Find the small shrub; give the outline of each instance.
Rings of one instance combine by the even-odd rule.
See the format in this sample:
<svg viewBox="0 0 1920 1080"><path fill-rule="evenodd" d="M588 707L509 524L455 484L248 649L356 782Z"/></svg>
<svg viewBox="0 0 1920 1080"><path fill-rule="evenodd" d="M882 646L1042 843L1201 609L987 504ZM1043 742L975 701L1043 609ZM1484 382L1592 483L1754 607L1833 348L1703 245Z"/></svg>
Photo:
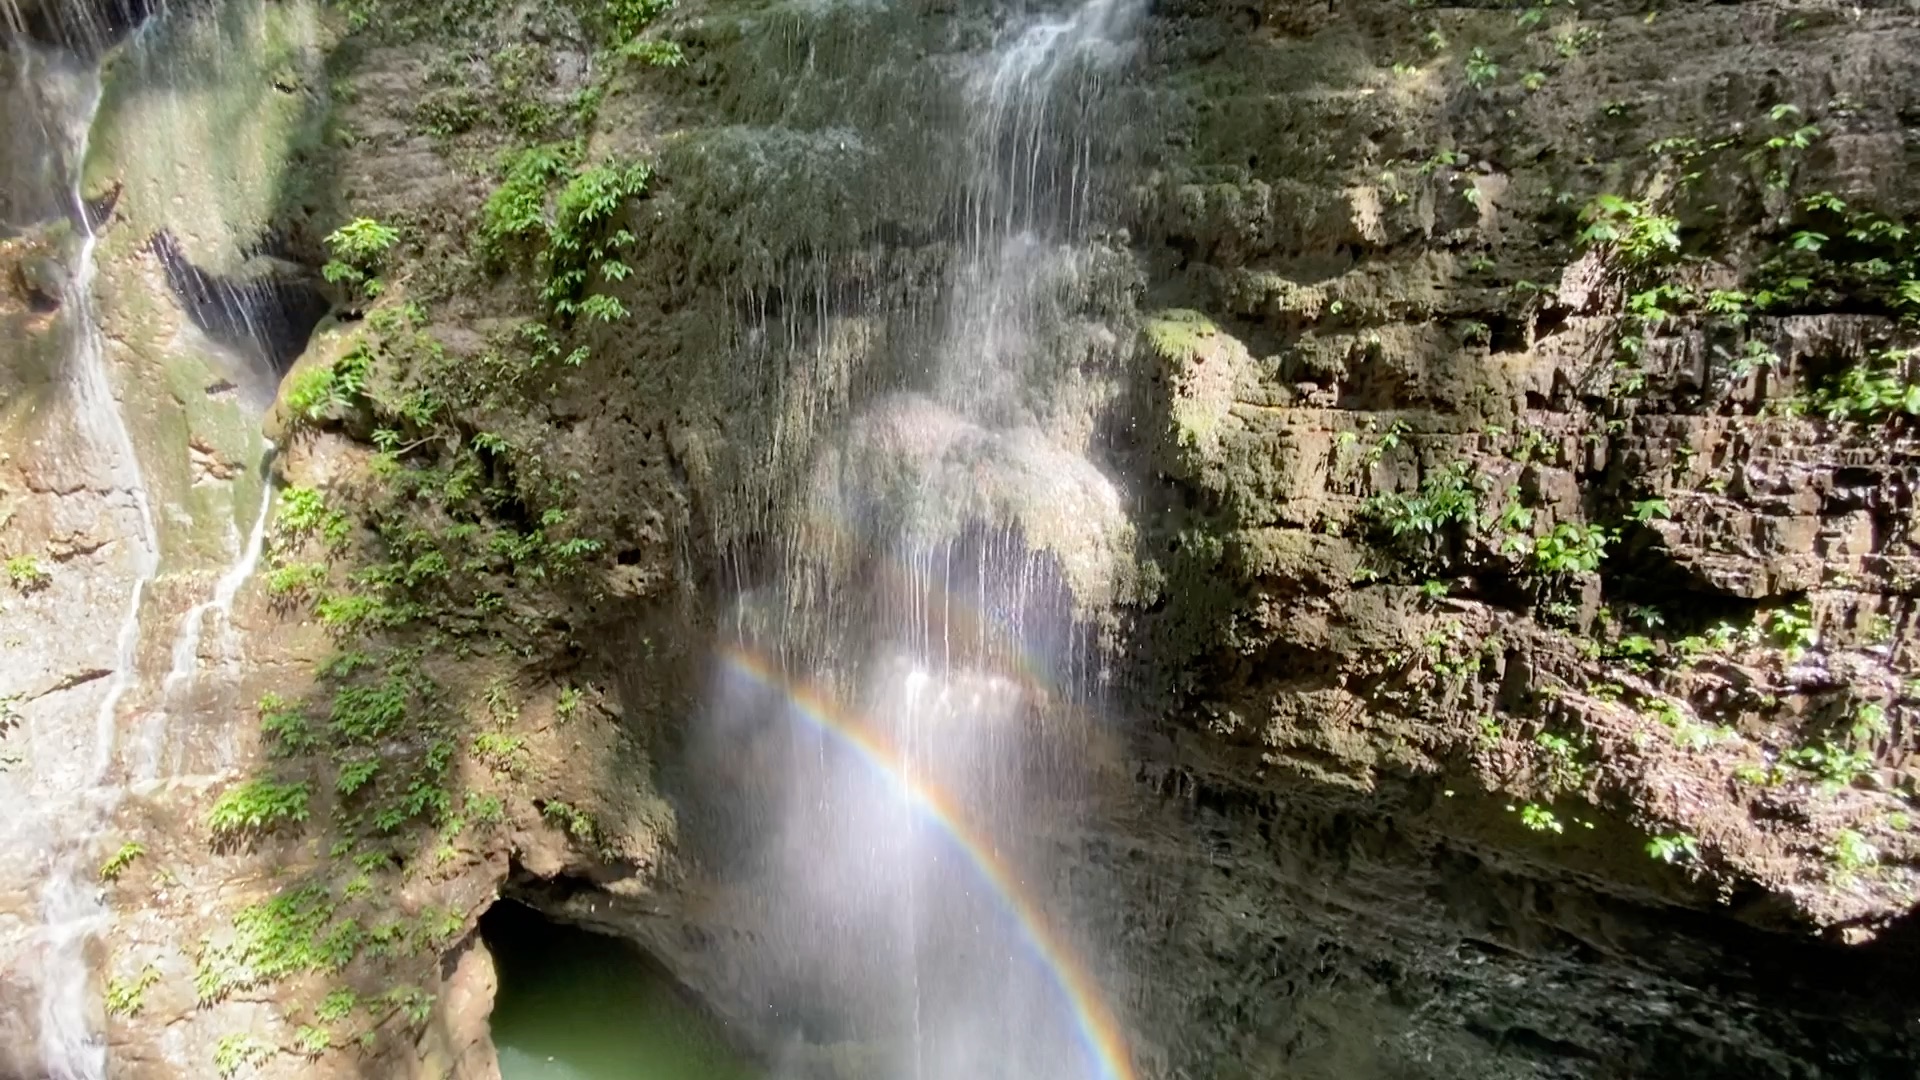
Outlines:
<svg viewBox="0 0 1920 1080"><path fill-rule="evenodd" d="M289 756L303 753L317 746L319 741L313 732L309 719L304 710L269 692L257 704L263 732L272 742L271 751L275 756Z"/></svg>
<svg viewBox="0 0 1920 1080"><path fill-rule="evenodd" d="M1815 394L1815 404L1829 420L1865 423L1920 418L1920 384L1908 382L1901 371L1908 358L1906 350L1893 349L1884 351L1866 363L1846 369L1836 381Z"/></svg>
<svg viewBox="0 0 1920 1080"><path fill-rule="evenodd" d="M351 989L343 988L330 991L315 1008L315 1019L321 1023L333 1023L346 1019L359 1004L358 995Z"/></svg>
<svg viewBox="0 0 1920 1080"><path fill-rule="evenodd" d="M223 1036L215 1046L213 1061L217 1074L224 1080L232 1077L248 1066L256 1066L269 1058L273 1051L251 1035L236 1033Z"/></svg>
<svg viewBox="0 0 1920 1080"><path fill-rule="evenodd" d="M336 792L343 798L350 797L373 780L380 768L380 761L376 758L347 761L340 765L336 778Z"/></svg>
<svg viewBox="0 0 1920 1080"><path fill-rule="evenodd" d="M1607 545L1613 537L1611 531L1596 525L1582 526L1563 522L1550 533L1534 542L1531 554L1531 567L1536 572L1547 575L1589 573L1597 571L1605 557Z"/></svg>
<svg viewBox="0 0 1920 1080"><path fill-rule="evenodd" d="M371 353L361 346L325 365L310 366L296 371L288 379L284 396L288 408L297 422L318 423L354 406L363 394L372 359Z"/></svg>
<svg viewBox="0 0 1920 1080"><path fill-rule="evenodd" d="M318 1058L332 1047L332 1034L325 1027L313 1025L299 1025L294 1034L294 1048L297 1053L309 1058Z"/></svg>
<svg viewBox="0 0 1920 1080"><path fill-rule="evenodd" d="M1791 749L1781 755L1783 762L1816 774L1826 786L1836 789L1849 787L1874 769L1874 761L1870 754L1828 742Z"/></svg>
<svg viewBox="0 0 1920 1080"><path fill-rule="evenodd" d="M1542 779L1546 787L1554 791L1570 791L1578 789L1585 781L1586 771L1579 759L1579 750L1572 741L1562 736L1543 731L1536 734L1534 741L1540 753Z"/></svg>
<svg viewBox="0 0 1920 1080"><path fill-rule="evenodd" d="M354 296L371 299L384 291L377 275L384 267L387 255L399 240L398 231L371 218L355 218L327 236L324 241L331 258L322 266L322 276L330 283L344 285Z"/></svg>
<svg viewBox="0 0 1920 1080"><path fill-rule="evenodd" d="M135 860L146 854L146 848L137 842L129 841L122 844L120 848L102 864L99 870L99 876L103 881L110 882L117 880Z"/></svg>
<svg viewBox="0 0 1920 1080"><path fill-rule="evenodd" d="M1442 469L1429 474L1416 494L1376 494L1366 502L1362 512L1384 527L1396 539L1408 537L1430 537L1451 525L1475 526L1478 522L1478 489L1473 482L1471 466L1464 462L1455 462Z"/></svg>
<svg viewBox="0 0 1920 1080"><path fill-rule="evenodd" d="M1835 867L1834 878L1837 884L1849 881L1853 875L1877 865L1880 857L1877 849L1858 831L1851 829L1843 829L1836 833L1828 853Z"/></svg>
<svg viewBox="0 0 1920 1080"><path fill-rule="evenodd" d="M409 1025L417 1027L425 1023L430 1016L435 996L415 986L397 986L380 996L380 1002L396 1009Z"/></svg>
<svg viewBox="0 0 1920 1080"><path fill-rule="evenodd" d="M330 712L330 726L334 734L344 742L368 744L384 738L393 732L406 720L411 689L406 679L399 676L390 676L376 684L343 687L335 693Z"/></svg>
<svg viewBox="0 0 1920 1080"><path fill-rule="evenodd" d="M597 824L590 814L560 800L549 800L540 807L541 814L562 827L565 831L576 839L590 843L597 842L599 832Z"/></svg>
<svg viewBox="0 0 1920 1080"><path fill-rule="evenodd" d="M1646 851L1652 858L1668 864L1699 861L1698 839L1687 832L1669 835L1651 837L1646 846Z"/></svg>
<svg viewBox="0 0 1920 1080"><path fill-rule="evenodd" d="M1468 84L1476 89L1484 87L1497 79L1500 73L1500 67L1482 48L1474 47L1465 61L1465 73Z"/></svg>
<svg viewBox="0 0 1920 1080"><path fill-rule="evenodd" d="M1564 826L1551 810L1538 804L1529 803L1519 808L1520 819L1523 826L1535 832L1549 832L1555 834L1564 834Z"/></svg>
<svg viewBox="0 0 1920 1080"><path fill-rule="evenodd" d="M1774 644L1783 650L1789 660L1794 660L1817 644L1818 637L1814 625L1810 603L1802 601L1787 608L1774 610L1767 615L1766 629Z"/></svg>
<svg viewBox="0 0 1920 1080"><path fill-rule="evenodd" d="M229 944L203 944L195 974L196 992L202 1005L222 1001L228 994L307 972L338 972L351 962L369 936L354 920L336 918L337 902L319 885L306 885L251 905L234 915L234 938Z"/></svg>
<svg viewBox="0 0 1920 1080"><path fill-rule="evenodd" d="M280 783L263 779L255 779L228 790L218 799L208 815L208 825L218 838L249 832L268 832L288 822L304 822L308 816L309 787L305 782Z"/></svg>
<svg viewBox="0 0 1920 1080"><path fill-rule="evenodd" d="M315 563L289 563L269 571L265 579L266 587L270 595L277 597L309 597L325 583L327 576L326 565Z"/></svg>
<svg viewBox="0 0 1920 1080"><path fill-rule="evenodd" d="M474 821L489 825L499 824L505 820L505 809L502 800L497 796L469 791L466 797L466 812Z"/></svg>
<svg viewBox="0 0 1920 1080"><path fill-rule="evenodd" d="M30 593L46 586L51 581L51 576L34 555L18 555L5 560L5 569L8 580L15 589L23 593Z"/></svg>
<svg viewBox="0 0 1920 1080"><path fill-rule="evenodd" d="M1629 266L1645 266L1667 259L1680 251L1679 223L1677 218L1655 213L1641 203L1612 194L1602 194L1592 201L1582 213L1586 226L1578 238L1583 245L1591 247L1606 246Z"/></svg>
<svg viewBox="0 0 1920 1080"><path fill-rule="evenodd" d="M1656 519L1666 519L1671 517L1671 510L1667 502L1659 497L1634 502L1632 508L1633 520L1640 523L1647 523Z"/></svg>
<svg viewBox="0 0 1920 1080"><path fill-rule="evenodd" d="M129 1017L137 1015L143 1006L145 992L160 981L160 972L153 965L148 965L132 978L113 977L109 979L106 987L105 1008L110 1015Z"/></svg>

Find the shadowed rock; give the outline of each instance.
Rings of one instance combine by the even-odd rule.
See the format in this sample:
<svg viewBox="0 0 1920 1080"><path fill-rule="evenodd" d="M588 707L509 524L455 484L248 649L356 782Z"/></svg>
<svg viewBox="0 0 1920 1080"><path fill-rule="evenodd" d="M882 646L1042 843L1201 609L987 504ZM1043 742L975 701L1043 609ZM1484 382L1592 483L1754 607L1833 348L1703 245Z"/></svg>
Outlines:
<svg viewBox="0 0 1920 1080"><path fill-rule="evenodd" d="M157 5L154 0L5 0L0 6L0 37L19 37L88 54L104 50L120 40L152 15Z"/></svg>
<svg viewBox="0 0 1920 1080"><path fill-rule="evenodd" d="M196 327L223 344L257 351L277 373L283 373L303 350L315 326L327 313L331 304L312 282L293 277L226 278L195 267L172 233L162 229L149 240L148 249L160 262L173 296Z"/></svg>

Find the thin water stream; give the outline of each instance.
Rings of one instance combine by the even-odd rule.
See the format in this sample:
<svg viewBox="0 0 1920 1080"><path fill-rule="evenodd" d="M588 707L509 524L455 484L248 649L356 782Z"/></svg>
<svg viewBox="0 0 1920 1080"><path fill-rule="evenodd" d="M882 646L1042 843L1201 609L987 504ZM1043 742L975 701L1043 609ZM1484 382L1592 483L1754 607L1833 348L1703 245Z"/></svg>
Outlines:
<svg viewBox="0 0 1920 1080"><path fill-rule="evenodd" d="M161 562L155 518L133 440L111 383L93 295L96 237L92 212L81 189L80 170L101 92L98 74L86 66L48 59L45 77L72 79L79 90L65 97L80 104L71 115L54 119L69 134L70 214L81 239L62 304L71 335L70 372L74 415L81 432L103 464L111 493L131 504L135 528L128 542L131 581L115 634L114 663L88 732L32 730L34 786L43 796L47 866L39 901L46 939L41 972L40 1042L45 1065L52 1080L98 1080L106 1074L106 1047L93 1027L86 943L101 931L109 916L94 878L90 846L125 792L108 780L117 748L118 706L136 683L142 602Z"/></svg>

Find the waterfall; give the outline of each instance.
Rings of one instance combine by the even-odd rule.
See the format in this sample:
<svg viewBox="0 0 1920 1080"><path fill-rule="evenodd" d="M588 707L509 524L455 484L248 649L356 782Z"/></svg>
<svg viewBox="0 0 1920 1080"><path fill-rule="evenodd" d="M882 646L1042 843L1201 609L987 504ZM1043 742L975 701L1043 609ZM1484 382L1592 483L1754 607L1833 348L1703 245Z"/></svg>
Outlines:
<svg viewBox="0 0 1920 1080"><path fill-rule="evenodd" d="M113 659L89 727L74 723L82 717L40 711L29 724L30 814L37 820L23 832L37 834L44 864L39 901L41 933L39 1036L44 1068L54 1080L97 1080L106 1074L106 1047L90 1022L95 1005L85 947L109 919L94 878L90 851L120 800L121 790L108 779L115 759L119 705L137 684L142 602L159 566L159 544L155 517L131 433L112 385L94 301L96 219L79 185L90 129L100 98L100 82L93 70L61 58L41 58L37 75L55 88L48 126L68 137L65 158L71 219L80 238L60 304L71 338L67 381L77 435L105 467L109 491L131 509L135 528L121 541L129 545L131 580L115 632Z"/></svg>
<svg viewBox="0 0 1920 1080"><path fill-rule="evenodd" d="M259 503L249 535L237 548L234 560L219 577L208 599L193 606L183 617L169 652L171 665L161 687L161 706L148 712L128 753L132 783L137 785L151 783L159 776L162 756L170 744L168 718L195 684L209 616L215 616L222 632L222 654L231 660L239 646L231 624L232 608L241 588L252 577L263 554L275 494L270 481L263 483ZM270 443L260 469L268 477L274 450Z"/></svg>
<svg viewBox="0 0 1920 1080"><path fill-rule="evenodd" d="M1117 363L1121 343L1073 338L1088 297L1102 140L1088 118L1125 50L1132 0L1088 0L1074 11L1021 26L958 78L965 174L950 177L953 229L947 278L926 334L902 348L905 378L868 398L816 451L771 582L742 587L707 732L714 767L743 780L722 816L729 874L780 903L765 919L768 954L749 961L770 1012L793 1016L811 1044L853 1042L880 1048L880 1074L924 1079L1126 1077L1131 1068L1086 946L1049 909L1054 842L1069 828L1096 738L1097 665L1090 627L1112 598L1130 534L1120 495L1094 460L1099 363ZM792 380L803 388L823 382L804 368Z"/></svg>

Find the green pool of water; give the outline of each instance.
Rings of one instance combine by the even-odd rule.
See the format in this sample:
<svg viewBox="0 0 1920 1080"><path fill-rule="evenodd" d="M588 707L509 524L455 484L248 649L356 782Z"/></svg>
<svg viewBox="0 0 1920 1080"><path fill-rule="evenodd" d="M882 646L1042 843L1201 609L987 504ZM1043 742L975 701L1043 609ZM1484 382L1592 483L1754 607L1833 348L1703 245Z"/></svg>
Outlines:
<svg viewBox="0 0 1920 1080"><path fill-rule="evenodd" d="M666 974L620 941L549 922L523 906L503 901L487 914L481 925L499 971L499 992L490 1024L504 1080L753 1080L756 1074L729 1051L715 1022L698 1010Z"/></svg>

